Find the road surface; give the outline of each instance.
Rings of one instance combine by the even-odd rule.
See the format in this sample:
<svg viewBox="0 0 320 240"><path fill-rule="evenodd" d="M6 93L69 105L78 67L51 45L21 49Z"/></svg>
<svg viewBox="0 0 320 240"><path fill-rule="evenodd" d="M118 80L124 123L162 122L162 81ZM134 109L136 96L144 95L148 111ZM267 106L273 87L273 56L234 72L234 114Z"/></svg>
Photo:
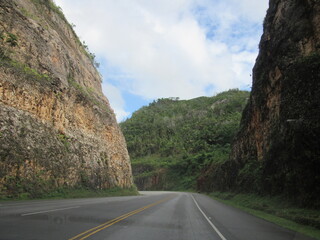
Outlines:
<svg viewBox="0 0 320 240"><path fill-rule="evenodd" d="M227 206L201 194L169 192L141 192L142 196L117 197L82 199L25 201L11 202L0 202L0 240L34 240L38 239L51 240L67 239L72 240L88 239L97 240L107 239L118 240L167 240L172 239L191 240L205 240L209 239L224 240L308 240L312 239L289 230L284 229L273 224L250 215L232 207Z"/></svg>

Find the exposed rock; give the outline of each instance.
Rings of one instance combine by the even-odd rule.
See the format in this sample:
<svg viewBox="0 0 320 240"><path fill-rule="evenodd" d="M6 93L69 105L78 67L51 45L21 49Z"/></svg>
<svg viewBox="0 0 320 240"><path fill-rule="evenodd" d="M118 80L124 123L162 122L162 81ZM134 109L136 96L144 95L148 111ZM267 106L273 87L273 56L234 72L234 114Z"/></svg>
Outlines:
<svg viewBox="0 0 320 240"><path fill-rule="evenodd" d="M264 32L260 42L260 52L253 70L253 86L249 102L243 114L240 131L233 146L230 164L228 181L231 187L244 190L273 194L282 194L304 205L314 206L319 204L318 197L320 193L320 143L319 139L320 131L320 13L320 0L270 0L270 5L264 23Z"/></svg>
<svg viewBox="0 0 320 240"><path fill-rule="evenodd" d="M81 43L59 9L52 1L38 0L0 0L0 138L0 188L3 194L14 194L35 189L31 194L37 195L43 191L65 186L74 187L108 188L116 186L129 187L133 184L130 162L124 138L116 122L115 115L101 89L101 77L94 65L94 60L91 54Z"/></svg>

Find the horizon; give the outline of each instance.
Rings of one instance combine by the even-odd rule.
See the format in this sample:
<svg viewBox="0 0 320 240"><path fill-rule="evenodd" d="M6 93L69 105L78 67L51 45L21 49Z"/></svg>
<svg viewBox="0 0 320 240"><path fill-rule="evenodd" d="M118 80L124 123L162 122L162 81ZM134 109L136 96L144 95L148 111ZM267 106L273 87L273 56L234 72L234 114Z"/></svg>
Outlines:
<svg viewBox="0 0 320 240"><path fill-rule="evenodd" d="M268 5L268 1L264 0L258 3L253 0L247 0L239 2L234 0L188 0L152 2L144 0L128 2L120 1L107 1L97 0L88 2L84 0L55 0L56 4L61 7L66 17L80 38L96 56L96 60L101 64L98 70L101 74L103 79L102 86L103 91L115 112L118 122L125 120L135 111L155 100L161 98L177 97L186 100L204 96L213 96L229 89L237 88L241 90L250 90L252 82L252 71L258 52L258 46L262 32L262 25Z"/></svg>

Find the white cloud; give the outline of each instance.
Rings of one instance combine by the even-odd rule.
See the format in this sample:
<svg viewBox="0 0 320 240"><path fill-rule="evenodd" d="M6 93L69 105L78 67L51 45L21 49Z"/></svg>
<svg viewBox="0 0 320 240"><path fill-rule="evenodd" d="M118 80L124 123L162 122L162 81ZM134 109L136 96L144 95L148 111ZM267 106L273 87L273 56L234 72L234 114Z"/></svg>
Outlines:
<svg viewBox="0 0 320 240"><path fill-rule="evenodd" d="M129 116L131 114L125 111L124 112L124 108L125 102L121 94L120 90L111 84L107 83L103 83L102 86L102 90L105 95L108 96L109 101L116 115L117 121L119 122L123 120Z"/></svg>
<svg viewBox="0 0 320 240"><path fill-rule="evenodd" d="M267 7L268 0L174 0L163 0L159 1L151 0L90 0L56 0L57 5L61 6L69 21L76 24L76 31L86 42L91 50L108 63L104 68L109 69L110 65L115 66L120 70L117 74L131 77L126 78L114 76L113 80L117 79L118 91L125 91L150 99L175 96L186 99L221 91L231 88L247 86L251 84L251 72L257 52L258 41L260 37L262 21ZM118 92L108 83L104 88L110 91L105 92L117 114L122 117L128 114L123 110L125 104L120 92L114 97L111 92ZM206 90L213 85L210 93ZM110 80L107 73L106 80Z"/></svg>

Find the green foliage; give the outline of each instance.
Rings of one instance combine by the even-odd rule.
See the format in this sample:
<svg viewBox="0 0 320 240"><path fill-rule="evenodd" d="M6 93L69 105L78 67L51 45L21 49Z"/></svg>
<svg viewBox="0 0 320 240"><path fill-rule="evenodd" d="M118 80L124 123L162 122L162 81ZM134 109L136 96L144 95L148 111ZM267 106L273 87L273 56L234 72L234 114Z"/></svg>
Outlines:
<svg viewBox="0 0 320 240"><path fill-rule="evenodd" d="M205 172L201 178L201 182L204 186L211 182L210 188L200 188L204 191L218 190L262 194L269 194L273 196L280 196L300 207L319 209L320 205L319 197L320 193L320 179L319 175L320 163L319 159L320 153L320 142L319 138L320 132L320 54L312 54L308 56L300 57L282 70L281 87L279 94L279 115L270 119L269 130L259 134L265 134L267 140L263 143L267 145L263 150L263 159L257 160L256 142L246 143L245 135L238 145L242 154L240 159L235 159L214 167ZM265 119L270 116L266 106L267 95L254 93L255 106L261 110L260 115ZM244 112L242 124L245 130L251 122L253 117L252 106L248 106ZM249 134L244 130L243 134Z"/></svg>
<svg viewBox="0 0 320 240"><path fill-rule="evenodd" d="M8 43L13 47L18 45L18 38L15 34L11 33L8 33L8 38L7 36L6 42Z"/></svg>
<svg viewBox="0 0 320 240"><path fill-rule="evenodd" d="M49 76L46 74L42 74L40 73L36 70L25 65L22 66L16 63L14 63L14 66L19 67L23 67L23 71L27 74L33 76L38 79L41 80L49 80Z"/></svg>
<svg viewBox="0 0 320 240"><path fill-rule="evenodd" d="M70 76L68 78L68 82L70 86L74 88L78 93L82 100L83 99L87 101L87 102L98 106L109 112L109 109L102 103L97 99L92 88L85 87L81 85L77 82Z"/></svg>
<svg viewBox="0 0 320 240"><path fill-rule="evenodd" d="M25 64L12 60L9 58L5 56L2 59L1 63L0 61L0 66L3 66L12 69L16 74L20 74L24 76L24 79L35 81L38 81L42 83L46 82L48 83L52 81L52 80L47 74L38 72L36 69L30 67Z"/></svg>
<svg viewBox="0 0 320 240"><path fill-rule="evenodd" d="M0 192L0 199L18 199L35 198L39 198L49 191L52 186L51 182L44 178L44 171L40 171L35 173L31 178L22 178L18 175L14 176L10 176L8 175L4 177L4 181L3 188ZM2 192L5 194L1 197Z"/></svg>
<svg viewBox="0 0 320 240"><path fill-rule="evenodd" d="M124 188L116 187L108 189L96 190L84 188L63 188L57 189L57 190L46 194L43 198L51 199L72 198L88 198L103 197L124 196L132 196L139 195L139 194L135 186L133 186L129 188Z"/></svg>
<svg viewBox="0 0 320 240"><path fill-rule="evenodd" d="M4 201L5 200L17 200L40 199L59 199L82 198L91 198L102 197L125 196L132 196L139 195L136 187L133 186L129 188L124 188L116 187L108 189L96 190L84 188L64 188L66 187L56 189L52 191L53 190L47 191L43 191L40 195L38 191L36 195L34 195L28 192L22 192L17 195L13 196L1 196L0 192L0 200Z"/></svg>
<svg viewBox="0 0 320 240"><path fill-rule="evenodd" d="M241 168L238 174L238 183L239 189L243 189L246 192L255 192L257 193L262 192L262 185L263 167L263 163L259 161L253 160L247 162L246 163L243 168Z"/></svg>
<svg viewBox="0 0 320 240"><path fill-rule="evenodd" d="M27 17L32 19L40 24L43 28L48 30L49 26L47 22L46 22L44 18L43 19L40 15L36 15L40 13L39 12L37 13L32 13L26 9L22 7L20 10L23 15Z"/></svg>
<svg viewBox="0 0 320 240"><path fill-rule="evenodd" d="M50 192L52 186L52 182L44 178L44 171L40 171L35 173L32 178L21 180L21 188L24 190L18 195L25 194L25 195L22 196L33 198L40 198L44 196L47 192ZM26 195L27 192L28 195Z"/></svg>
<svg viewBox="0 0 320 240"><path fill-rule="evenodd" d="M85 96L89 97L88 94L88 93L83 86L78 83L71 77L69 77L68 80L69 85L70 85L74 88L80 92Z"/></svg>
<svg viewBox="0 0 320 240"><path fill-rule="evenodd" d="M231 90L213 97L202 97L190 100L179 101L170 99L160 99L151 103L148 107L144 107L134 113L131 118L120 124L126 139L130 154L133 158L155 154L166 157L171 155L197 153L202 151L206 152L211 150L213 145L221 145L230 144L238 127L242 109L246 102L248 96L248 92L235 90Z"/></svg>
<svg viewBox="0 0 320 240"><path fill-rule="evenodd" d="M70 144L69 139L69 137L64 134L58 134L58 137L61 142L62 142L65 147L66 150L69 151Z"/></svg>
<svg viewBox="0 0 320 240"><path fill-rule="evenodd" d="M91 52L85 42L86 41L83 41L82 45L85 51L85 53L89 58L94 66L97 68L99 68L100 64L100 63L96 61L96 57L94 53Z"/></svg>
<svg viewBox="0 0 320 240"><path fill-rule="evenodd" d="M70 29L73 33L77 42L82 49L84 54L88 55L87 56L90 60L93 65L97 68L101 65L97 62L95 58L95 54L91 52L85 42L81 42L74 30L75 25L71 23L71 24L68 22L61 8L54 3L54 1L48 0L29 0L31 1L35 4L40 11L42 11L46 9L55 13L68 25L70 26ZM22 13L26 16L27 16L37 21L41 24L41 20L36 16L24 9L22 9Z"/></svg>
<svg viewBox="0 0 320 240"><path fill-rule="evenodd" d="M8 55L13 51L12 49L17 46L18 46L18 36L10 32L5 31L1 31L0 34L0 60L2 61L6 61L9 59ZM9 48L7 47L5 46L9 46Z"/></svg>
<svg viewBox="0 0 320 240"><path fill-rule="evenodd" d="M295 204L281 197L276 197L264 196L253 194L237 194L230 192L214 192L209 195L216 199L225 203L241 209L246 211L252 214L289 229L300 232L307 235L315 238L320 240L320 213L319 209L313 209L297 208Z"/></svg>
<svg viewBox="0 0 320 240"><path fill-rule="evenodd" d="M34 15L35 14L30 13L27 9L23 8L20 9L20 10L23 15L37 21L40 19L38 18Z"/></svg>
<svg viewBox="0 0 320 240"><path fill-rule="evenodd" d="M59 15L63 21L64 20L67 24L68 23L62 11L61 7L57 6L53 1L49 0L31 0L33 3L40 7L44 6L50 11L52 11Z"/></svg>
<svg viewBox="0 0 320 240"><path fill-rule="evenodd" d="M18 45L18 36L10 32L8 32L4 31L0 33L0 39L2 42L7 43L12 47L14 47Z"/></svg>
<svg viewBox="0 0 320 240"><path fill-rule="evenodd" d="M174 181L174 184L163 184L170 190L195 188L197 178L202 170L212 164L220 164L227 160L230 150L230 145L234 136L237 131L243 109L249 96L248 92L236 90L230 90L211 97L201 97L190 100L181 100L174 98L159 99L133 113L131 118L120 124L126 139L129 153L132 159L134 176L146 177L158 173L160 168L167 169L166 173L166 181ZM145 165L145 172L141 169ZM137 173L135 169L140 169Z"/></svg>

